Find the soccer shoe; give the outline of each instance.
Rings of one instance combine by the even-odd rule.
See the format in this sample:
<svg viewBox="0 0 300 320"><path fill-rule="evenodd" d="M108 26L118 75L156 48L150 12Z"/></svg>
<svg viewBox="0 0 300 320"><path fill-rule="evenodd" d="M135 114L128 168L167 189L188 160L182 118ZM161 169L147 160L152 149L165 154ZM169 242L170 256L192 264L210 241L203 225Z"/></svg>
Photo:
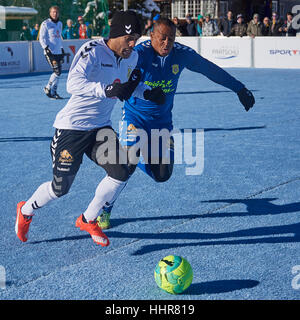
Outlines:
<svg viewBox="0 0 300 320"><path fill-rule="evenodd" d="M52 98L52 95L50 89L49 89L46 87L44 87L44 91L46 95L50 98Z"/></svg>
<svg viewBox="0 0 300 320"><path fill-rule="evenodd" d="M98 226L102 229L107 230L105 229L109 229L111 228L110 221L110 215L112 214L103 210L102 214L101 215L97 217Z"/></svg>
<svg viewBox="0 0 300 320"><path fill-rule="evenodd" d="M53 99L57 100L64 99L60 96L59 96L57 92L55 92L51 95L51 99Z"/></svg>
<svg viewBox="0 0 300 320"><path fill-rule="evenodd" d="M104 247L109 245L109 240L107 236L103 233L101 229L98 225L96 221L87 223L83 221L83 215L81 215L77 218L75 226L79 228L84 231L88 232L91 236L94 242L97 242L95 243Z"/></svg>
<svg viewBox="0 0 300 320"><path fill-rule="evenodd" d="M15 230L16 234L18 237L22 242L26 242L28 239L27 235L28 233L30 224L32 220L32 216L24 216L21 211L21 209L26 202L24 201L22 201L17 204L17 213L16 217Z"/></svg>

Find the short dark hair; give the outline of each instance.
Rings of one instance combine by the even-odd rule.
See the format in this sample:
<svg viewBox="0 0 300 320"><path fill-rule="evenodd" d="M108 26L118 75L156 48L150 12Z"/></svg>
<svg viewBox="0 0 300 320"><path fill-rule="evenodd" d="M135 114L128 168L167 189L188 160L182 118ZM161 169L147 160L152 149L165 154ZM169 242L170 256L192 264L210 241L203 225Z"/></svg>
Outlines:
<svg viewBox="0 0 300 320"><path fill-rule="evenodd" d="M164 25L169 27L172 28L176 29L176 27L173 21L167 18L163 17L159 18L156 22L153 27L153 32L155 29L155 28L161 25Z"/></svg>

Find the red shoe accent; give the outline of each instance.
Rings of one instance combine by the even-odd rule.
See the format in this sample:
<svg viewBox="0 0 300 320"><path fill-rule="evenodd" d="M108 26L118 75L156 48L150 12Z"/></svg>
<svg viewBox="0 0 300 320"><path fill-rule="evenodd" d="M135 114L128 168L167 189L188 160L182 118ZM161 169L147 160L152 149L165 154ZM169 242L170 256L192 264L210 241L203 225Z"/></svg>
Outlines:
<svg viewBox="0 0 300 320"><path fill-rule="evenodd" d="M16 234L18 237L22 242L26 242L28 239L27 235L28 233L30 224L32 220L32 216L28 216L28 218L23 215L21 211L22 206L27 202L23 201L22 201L17 204L17 213L16 217L15 230Z"/></svg>
<svg viewBox="0 0 300 320"><path fill-rule="evenodd" d="M83 215L80 215L77 219L75 225L77 227L81 229L79 230L83 230L89 233L95 243L104 247L109 245L109 240L107 236L103 233L101 228L98 225L97 221L93 222L85 223L82 219Z"/></svg>

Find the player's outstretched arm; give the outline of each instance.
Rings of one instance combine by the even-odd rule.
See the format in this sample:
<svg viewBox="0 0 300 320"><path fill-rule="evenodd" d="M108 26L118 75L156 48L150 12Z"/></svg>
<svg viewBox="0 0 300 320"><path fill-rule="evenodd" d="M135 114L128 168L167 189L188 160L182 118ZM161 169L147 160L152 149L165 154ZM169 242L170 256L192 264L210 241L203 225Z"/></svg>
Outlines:
<svg viewBox="0 0 300 320"><path fill-rule="evenodd" d="M246 88L245 85L236 79L223 69L206 59L201 56L191 49L190 51L186 51L190 56L186 59L187 63L186 68L192 71L194 71L202 74L214 82L219 84L235 92L238 96L240 101L243 105L246 111L253 107L255 100L253 95L251 91Z"/></svg>

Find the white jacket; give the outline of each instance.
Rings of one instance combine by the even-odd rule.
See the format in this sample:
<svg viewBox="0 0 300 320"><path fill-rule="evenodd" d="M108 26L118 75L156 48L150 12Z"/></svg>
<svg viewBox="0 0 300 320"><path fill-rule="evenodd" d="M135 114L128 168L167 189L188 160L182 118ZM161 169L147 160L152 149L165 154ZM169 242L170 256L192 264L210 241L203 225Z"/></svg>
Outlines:
<svg viewBox="0 0 300 320"><path fill-rule="evenodd" d="M89 130L106 126L111 125L111 115L113 108L117 101L117 98L106 98L105 91L106 86L115 82L126 83L132 71L136 66L138 58L138 53L134 51L128 59L117 59L113 51L109 49L104 40L100 39L87 42L79 49L72 62L68 76L67 83L67 91L72 95L67 104L57 115L53 127L60 129ZM147 85L140 83L132 95L143 99L144 90L150 89Z"/></svg>
<svg viewBox="0 0 300 320"><path fill-rule="evenodd" d="M61 54L62 42L61 33L62 35L62 22L60 21L56 22L58 23L53 22L49 17L48 19L42 22L39 34L39 41L43 49L44 49L48 46L50 47L49 48L53 54Z"/></svg>

